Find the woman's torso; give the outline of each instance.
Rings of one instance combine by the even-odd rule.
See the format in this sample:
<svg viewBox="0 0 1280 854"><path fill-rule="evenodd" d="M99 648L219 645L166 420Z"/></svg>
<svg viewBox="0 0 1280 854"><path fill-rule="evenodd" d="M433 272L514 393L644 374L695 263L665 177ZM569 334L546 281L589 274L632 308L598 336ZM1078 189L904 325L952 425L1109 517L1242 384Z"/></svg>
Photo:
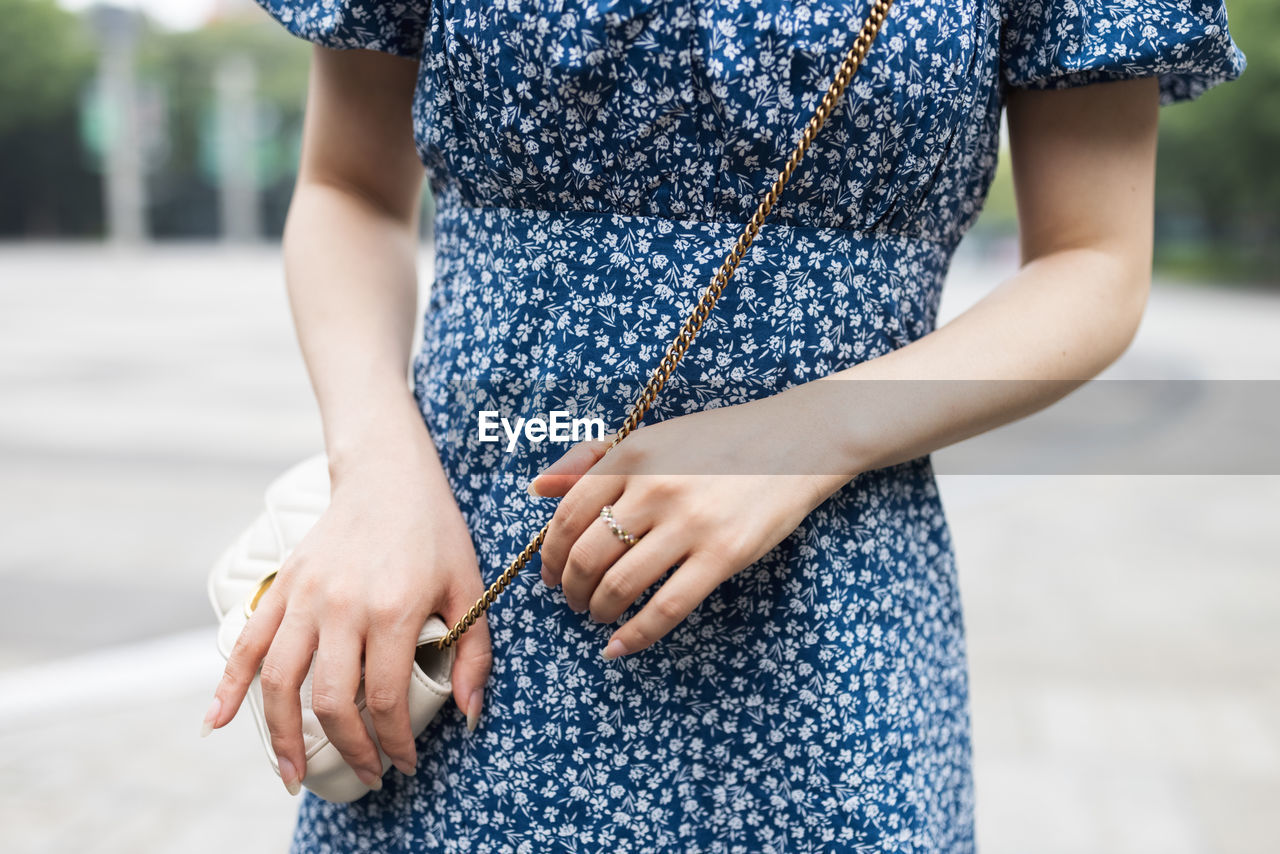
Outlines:
<svg viewBox="0 0 1280 854"><path fill-rule="evenodd" d="M860 0L789 2L775 0L453 3L431 3L414 112L415 136L437 200L435 280L415 372L436 437L478 465L494 455L474 441L474 412L487 409L525 418L557 407L617 423L788 156L870 9ZM903 346L933 329L942 285L954 247L976 217L995 167L1001 95L998 79L1000 8L999 0L899 0L838 107L815 138L724 296L652 413L657 418L758 398ZM509 463L525 477L544 459L536 452Z"/></svg>
<svg viewBox="0 0 1280 854"><path fill-rule="evenodd" d="M414 364L415 392L491 582L553 509L523 492L529 478L564 451L563 445L479 441L478 413L489 410L512 420L562 411L617 425L789 152L866 14L856 4L614 3L455 5L432 6L414 125L437 199L435 279ZM611 628L569 610L561 592L538 584L534 563L488 611L496 656L484 722L470 739L453 720L427 735L428 773L463 768L439 804L413 784L382 799L479 844L509 831L536 850L611 847L621 850L772 850L886 849L966 851L972 834L963 635L949 534L927 458L861 476L817 510L775 550L716 589L683 623L651 649L611 664L598 656ZM825 125L714 311L645 421L758 399L902 346L930 330L950 256L994 167L996 112L992 113L995 18L990 5L899 2L839 111Z"/></svg>
<svg viewBox="0 0 1280 854"><path fill-rule="evenodd" d="M418 145L436 191L450 184L465 204L616 213L704 221L745 223L791 150L869 12L865 0L622 0L465 3L432 3L415 114ZM996 163L1000 99L998 76L1001 5L997 0L899 0L836 112L821 130L769 221L776 223L918 237L954 245L976 217Z"/></svg>

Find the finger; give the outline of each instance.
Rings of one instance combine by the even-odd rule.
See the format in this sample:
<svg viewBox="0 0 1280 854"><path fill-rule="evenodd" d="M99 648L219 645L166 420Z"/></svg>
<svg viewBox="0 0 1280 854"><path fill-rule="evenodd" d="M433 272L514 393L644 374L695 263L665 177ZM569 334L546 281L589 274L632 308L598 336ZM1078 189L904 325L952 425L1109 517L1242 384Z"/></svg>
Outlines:
<svg viewBox="0 0 1280 854"><path fill-rule="evenodd" d="M455 658L451 673L452 690L458 708L467 718L468 728L473 730L477 724L483 703L483 693L490 674L493 658L487 614L481 612L478 618L455 642ZM446 591L446 600L440 612L448 626L456 626L483 593L483 581L478 570L455 576L455 583Z"/></svg>
<svg viewBox="0 0 1280 854"><path fill-rule="evenodd" d="M373 626L366 640L365 663L365 702L373 721L379 745L403 774L410 776L416 772L417 758L408 704L408 691L420 628L401 623L394 626Z"/></svg>
<svg viewBox="0 0 1280 854"><path fill-rule="evenodd" d="M601 623L612 623L673 566L690 553L690 545L682 537L684 530L680 525L659 525L644 535L637 544L630 548L606 570L590 597L589 607L592 619Z"/></svg>
<svg viewBox="0 0 1280 854"><path fill-rule="evenodd" d="M579 443L532 480L529 486L532 494L542 497L555 497L565 495L582 476L588 470L604 456L609 444L609 439Z"/></svg>
<svg viewBox="0 0 1280 854"><path fill-rule="evenodd" d="M361 656L364 643L357 632L349 629L344 631L332 630L322 632L316 653L312 681L312 709L329 739L364 784L375 789L381 789L382 761L356 705L356 699L361 677Z"/></svg>
<svg viewBox="0 0 1280 854"><path fill-rule="evenodd" d="M240 633L229 656L213 700L205 719L204 727L206 732L223 726L234 718L261 663L271 646L285 613L284 597L278 593L273 596L274 587L266 592Z"/></svg>
<svg viewBox="0 0 1280 854"><path fill-rule="evenodd" d="M639 612L615 631L603 652L605 659L641 651L662 638L683 620L728 576L719 559L704 551L697 553L681 564L654 594Z"/></svg>
<svg viewBox="0 0 1280 854"><path fill-rule="evenodd" d="M560 581L569 607L576 612L586 611L601 579L615 562L624 555L630 546L616 535L604 517L599 512L571 547ZM646 536L655 523L649 511L634 500L629 500L625 492L613 506L613 519L619 529L637 538Z"/></svg>
<svg viewBox="0 0 1280 854"><path fill-rule="evenodd" d="M546 538L541 549L542 579L547 586L554 586L560 583L568 558L570 550L590 525L598 519L601 509L604 505L616 502L622 495L625 479L620 475L600 475L581 479L561 500L552 518Z"/></svg>
<svg viewBox="0 0 1280 854"><path fill-rule="evenodd" d="M492 669L493 655L487 616L481 616L456 642L457 651L452 676L454 696L459 709L466 715L468 730L474 730L478 723L483 709L485 689ZM465 606L457 614L458 620L465 612ZM449 622L456 625L456 619Z"/></svg>
<svg viewBox="0 0 1280 854"><path fill-rule="evenodd" d="M300 687L311 665L315 642L314 631L287 620L282 623L262 664L260 677L263 699L263 714L285 787L295 795L306 772L305 751L302 734Z"/></svg>

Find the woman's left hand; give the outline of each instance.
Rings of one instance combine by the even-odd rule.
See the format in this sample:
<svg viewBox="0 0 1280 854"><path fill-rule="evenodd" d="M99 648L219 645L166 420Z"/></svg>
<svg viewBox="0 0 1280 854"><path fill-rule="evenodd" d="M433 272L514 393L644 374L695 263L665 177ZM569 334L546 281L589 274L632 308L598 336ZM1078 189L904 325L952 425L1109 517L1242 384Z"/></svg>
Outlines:
<svg viewBox="0 0 1280 854"><path fill-rule="evenodd" d="M718 585L762 557L799 525L806 515L853 476L841 473L822 418L809 416L785 393L749 403L675 418L635 430L605 456L608 441L581 443L535 478L530 490L541 496L562 496L542 548L542 580L549 586L562 585L569 606L601 623L613 622L673 565L680 565L639 611L615 632L603 652L606 658L637 652L657 642L693 611ZM615 533L600 513L611 504L615 525L638 539L631 546Z"/></svg>

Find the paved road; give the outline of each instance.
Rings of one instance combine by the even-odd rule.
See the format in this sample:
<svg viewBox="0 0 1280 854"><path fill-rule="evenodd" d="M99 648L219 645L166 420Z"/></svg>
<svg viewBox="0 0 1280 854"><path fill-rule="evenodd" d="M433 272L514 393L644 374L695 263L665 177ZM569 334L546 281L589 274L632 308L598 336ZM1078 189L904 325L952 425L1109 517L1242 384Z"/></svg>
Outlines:
<svg viewBox="0 0 1280 854"><path fill-rule="evenodd" d="M281 851L287 841L294 805L268 772L247 721L202 742L195 733L218 668L202 581L212 556L249 520L267 478L321 444L317 417L293 338L275 251L175 246L130 256L94 247L0 248L0 579L7 587L0 605L0 843L6 851L127 852ZM1016 477L947 474L940 483L957 545L970 640L980 839L984 852L1261 852L1274 846L1270 815L1280 798L1280 590L1273 536L1280 477ZM1280 379L1280 297L1158 285L1138 340L1110 374L1117 377ZM943 307L944 321L995 284L1009 264L960 256Z"/></svg>

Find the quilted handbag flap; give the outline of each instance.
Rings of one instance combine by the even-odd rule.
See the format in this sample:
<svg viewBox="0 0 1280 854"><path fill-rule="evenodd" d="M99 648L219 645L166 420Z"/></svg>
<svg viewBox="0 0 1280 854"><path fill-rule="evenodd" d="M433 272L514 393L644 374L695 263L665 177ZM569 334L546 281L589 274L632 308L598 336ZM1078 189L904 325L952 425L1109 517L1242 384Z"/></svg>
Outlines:
<svg viewBox="0 0 1280 854"><path fill-rule="evenodd" d="M327 507L330 490L327 455L322 452L306 458L285 471L271 482L265 492L265 509L241 535L235 539L214 564L208 579L208 592L213 609L219 618L241 605L262 577L278 568Z"/></svg>

